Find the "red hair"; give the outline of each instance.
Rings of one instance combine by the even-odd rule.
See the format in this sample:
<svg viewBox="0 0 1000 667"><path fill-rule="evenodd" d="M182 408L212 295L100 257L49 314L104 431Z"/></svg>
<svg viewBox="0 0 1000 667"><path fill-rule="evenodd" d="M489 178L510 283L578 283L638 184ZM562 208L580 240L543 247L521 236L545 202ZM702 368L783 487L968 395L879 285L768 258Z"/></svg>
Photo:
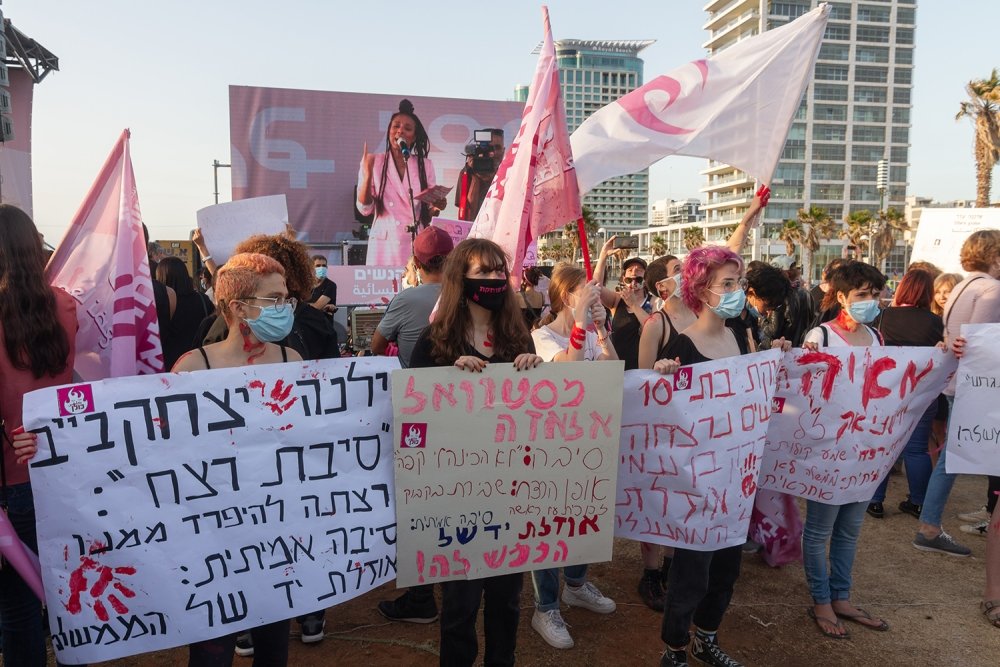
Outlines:
<svg viewBox="0 0 1000 667"><path fill-rule="evenodd" d="M929 309L933 298L934 286L934 280L930 273L921 269L910 269L902 278L897 288L894 299L895 305L906 305Z"/></svg>

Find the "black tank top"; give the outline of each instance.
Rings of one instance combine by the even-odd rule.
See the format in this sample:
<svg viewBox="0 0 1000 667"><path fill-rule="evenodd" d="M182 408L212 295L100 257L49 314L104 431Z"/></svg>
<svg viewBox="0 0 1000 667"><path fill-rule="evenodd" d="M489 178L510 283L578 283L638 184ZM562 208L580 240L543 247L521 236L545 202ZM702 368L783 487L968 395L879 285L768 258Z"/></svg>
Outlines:
<svg viewBox="0 0 1000 667"><path fill-rule="evenodd" d="M624 370L638 369L638 354L641 326L635 315L629 311L623 300L619 300L612 319L612 328L611 339L619 358L625 362ZM645 309L649 301L648 296L643 305Z"/></svg>
<svg viewBox="0 0 1000 667"><path fill-rule="evenodd" d="M207 369L211 369L210 363L204 348L202 345L197 348L201 354L204 360ZM282 354L282 358L283 362L288 362L287 353L287 349L285 345L279 345Z"/></svg>

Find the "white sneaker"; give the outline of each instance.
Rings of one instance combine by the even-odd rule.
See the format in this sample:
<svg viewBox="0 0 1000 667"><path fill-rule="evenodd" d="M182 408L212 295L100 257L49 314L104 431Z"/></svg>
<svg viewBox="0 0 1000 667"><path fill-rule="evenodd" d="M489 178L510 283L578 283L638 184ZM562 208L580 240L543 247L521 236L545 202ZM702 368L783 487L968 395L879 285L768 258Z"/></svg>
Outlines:
<svg viewBox="0 0 1000 667"><path fill-rule="evenodd" d="M568 649L574 647L574 642L568 631L568 627L558 609L543 611L536 610L533 615L531 625L550 646L559 649Z"/></svg>
<svg viewBox="0 0 1000 667"><path fill-rule="evenodd" d="M616 602L603 595L591 582L585 582L582 586L574 587L567 584L564 589L561 600L569 606L581 607L600 614L610 614L616 610Z"/></svg>
<svg viewBox="0 0 1000 667"><path fill-rule="evenodd" d="M973 524L960 525L960 530L966 533L985 537L989 527L989 521L984 521Z"/></svg>
<svg viewBox="0 0 1000 667"><path fill-rule="evenodd" d="M985 505L978 510L974 512L959 514L958 518L963 521L973 523L977 523L987 521L989 521L991 517Z"/></svg>

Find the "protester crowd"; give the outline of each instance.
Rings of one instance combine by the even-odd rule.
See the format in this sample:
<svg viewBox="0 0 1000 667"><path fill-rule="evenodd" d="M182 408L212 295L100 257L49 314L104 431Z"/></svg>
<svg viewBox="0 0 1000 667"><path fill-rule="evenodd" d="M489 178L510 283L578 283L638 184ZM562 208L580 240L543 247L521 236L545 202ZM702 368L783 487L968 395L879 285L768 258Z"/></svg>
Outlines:
<svg viewBox="0 0 1000 667"><path fill-rule="evenodd" d="M727 246L700 246L684 257L624 258L617 287L605 286L612 239L601 250L590 281L586 269L563 263L553 269L545 298L539 294L539 270L529 268L520 275L521 291L513 290L510 262L499 246L485 239L468 239L455 246L449 234L429 226L404 243L416 276L391 302L372 342L372 353L397 355L402 367L449 367L476 373L488 364L509 363L526 372L542 363L624 361L624 368L674 373L682 366L770 349L939 345L960 358L964 350L962 324L1000 322L1000 230L973 232L960 251L965 278L920 262L910 266L887 304L882 303L886 278L877 267L849 258L833 260L810 291L789 258L745 264L740 251L754 217L767 203L768 191L763 187ZM243 241L221 267L213 263L199 233L194 236L207 266L196 284L183 262L166 259L154 268L164 355L172 372L338 357L341 351L330 318L337 305L336 286L326 278L327 261L290 235L254 236ZM21 426L22 396L33 389L68 383L72 378L76 316L73 300L46 282L41 243L32 221L20 209L0 205L0 411L3 418L3 507L24 543L37 551L33 503L26 465L37 450L37 438ZM638 598L662 615L663 666L740 664L723 650L718 634L738 580L743 556L754 544L703 552L650 544L641 544L643 570L636 578ZM475 619L484 604L485 665L514 665L523 576L519 573L442 583L439 609L432 585L415 587L377 607L391 621L440 624L441 665L473 665L479 653ZM838 505L806 501L802 546L804 577L813 601L808 613L823 636L847 639L852 630L886 632L891 624L852 603L852 571L863 520L885 517L885 481L868 501ZM912 545L921 551L967 557L972 551L941 528L955 474L946 473L946 424L954 403L955 382L924 412L901 454L909 491L897 508L919 520ZM614 614L617 605L589 579L587 565L532 571L535 607L530 626L555 650L575 645L559 603L601 614ZM42 605L11 567L0 568L0 607L5 665L45 665ZM191 644L189 665L230 665L234 654L253 657L254 665L287 664L290 619L250 631ZM982 508L964 508L962 533L987 538L987 583L981 612L1000 629L1000 511L996 510L1000 478L989 477ZM365 155L359 204L384 214L394 201L380 192L401 175L382 160ZM409 108L401 108L386 134L390 152L397 132L420 145L425 134ZM325 630L323 609L298 618L302 642L321 641ZM430 170L417 164L413 176L423 185Z"/></svg>

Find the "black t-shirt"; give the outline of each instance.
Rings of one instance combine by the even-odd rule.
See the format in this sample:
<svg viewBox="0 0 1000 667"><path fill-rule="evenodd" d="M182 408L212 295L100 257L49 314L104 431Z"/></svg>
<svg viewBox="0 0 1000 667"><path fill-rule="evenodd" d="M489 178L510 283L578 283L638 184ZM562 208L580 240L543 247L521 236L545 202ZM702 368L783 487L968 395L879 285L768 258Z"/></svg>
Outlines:
<svg viewBox="0 0 1000 667"><path fill-rule="evenodd" d="M714 360L703 355L698 349L690 338L685 334L678 334L671 344L667 345L667 358L673 359L678 357L682 366ZM741 354L749 354L749 343L744 331L726 326L730 333L734 336Z"/></svg>
<svg viewBox="0 0 1000 667"><path fill-rule="evenodd" d="M873 323L872 327L881 332L885 345L904 346L933 346L944 339L944 329L941 317L926 309L913 306L896 306L885 309Z"/></svg>
<svg viewBox="0 0 1000 667"><path fill-rule="evenodd" d="M421 334L414 346L411 355L409 368L422 368L437 367L454 363L455 359L450 360L447 364L439 364L434 358L432 352L432 342L430 336L431 327L427 326ZM488 357L481 354L474 346L466 344L463 355L474 356L492 363L512 363L514 358L506 359L495 356ZM529 336L527 348L521 353L535 353L534 340Z"/></svg>
<svg viewBox="0 0 1000 667"><path fill-rule="evenodd" d="M337 289L336 284L327 278L323 278L319 285L313 288L310 299L310 303L314 303L322 296L328 296L330 300L330 304L336 305Z"/></svg>

